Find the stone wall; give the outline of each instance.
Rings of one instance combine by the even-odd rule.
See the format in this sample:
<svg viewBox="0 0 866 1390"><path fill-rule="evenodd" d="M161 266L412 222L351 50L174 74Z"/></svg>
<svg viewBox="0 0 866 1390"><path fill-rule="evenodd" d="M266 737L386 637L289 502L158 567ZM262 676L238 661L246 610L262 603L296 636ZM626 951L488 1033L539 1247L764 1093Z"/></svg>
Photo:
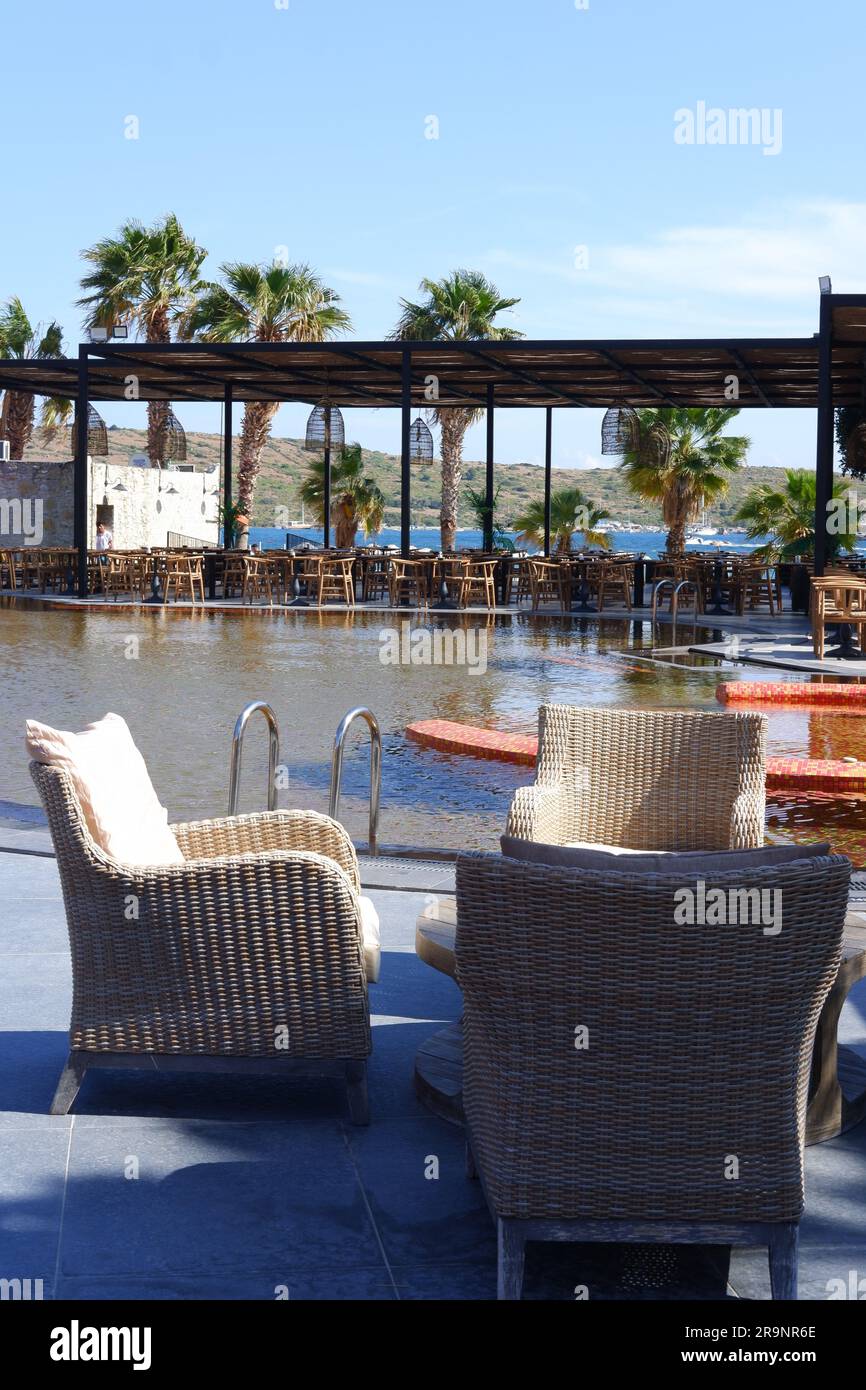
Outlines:
<svg viewBox="0 0 866 1390"><path fill-rule="evenodd" d="M135 467L89 460L89 547L94 545L97 521L105 507L113 510L108 514L116 548L125 549L165 545L170 531L212 544L218 541L217 497L218 473L182 472ZM0 549L27 544L69 546L73 545L73 463L35 461L0 463Z"/></svg>

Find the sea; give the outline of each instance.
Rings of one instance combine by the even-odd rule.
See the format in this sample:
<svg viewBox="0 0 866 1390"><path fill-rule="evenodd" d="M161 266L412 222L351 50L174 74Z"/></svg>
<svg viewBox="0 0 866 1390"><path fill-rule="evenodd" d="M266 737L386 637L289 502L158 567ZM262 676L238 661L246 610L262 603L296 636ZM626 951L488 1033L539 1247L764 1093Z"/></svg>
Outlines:
<svg viewBox="0 0 866 1390"><path fill-rule="evenodd" d="M645 555L654 559L664 550L667 532L663 531L632 531L628 532L610 532L611 550ZM746 538L745 532L730 531L712 536L694 536L694 545L689 545L687 549L702 550L722 549L750 551L760 542ZM259 543L263 549L283 547L287 532L281 528L250 527L250 543ZM413 546L438 550L440 543L439 528L411 528L410 535ZM359 545L374 543L381 545L400 545L400 532L398 528L385 528L368 538L360 531L355 541ZM479 547L483 541L482 531L474 529L464 529L457 532L458 546L469 548ZM291 527L291 535L322 544L323 528L305 527ZM506 532L510 539L516 541L516 532ZM533 547L524 547L531 551Z"/></svg>

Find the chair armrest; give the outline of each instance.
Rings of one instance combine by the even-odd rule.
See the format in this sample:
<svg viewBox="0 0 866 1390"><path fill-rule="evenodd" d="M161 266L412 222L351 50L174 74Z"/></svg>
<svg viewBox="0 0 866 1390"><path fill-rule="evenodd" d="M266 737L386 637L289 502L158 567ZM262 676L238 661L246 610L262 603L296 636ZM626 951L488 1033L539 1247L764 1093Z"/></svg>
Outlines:
<svg viewBox="0 0 866 1390"><path fill-rule="evenodd" d="M569 791L564 782L556 785L537 784L516 790L508 815L506 834L528 840L553 844L563 844L568 840L569 808L568 803Z"/></svg>
<svg viewBox="0 0 866 1390"><path fill-rule="evenodd" d="M764 843L765 828L766 795L764 778L762 771L760 785L741 792L734 800L731 810L729 848L736 849L760 848Z"/></svg>
<svg viewBox="0 0 866 1390"><path fill-rule="evenodd" d="M329 817L314 812L301 810L281 810L177 824L170 827L184 856L191 860L205 860L227 855L300 850L321 855L336 862L348 877L356 894L360 892L360 880L356 854L351 840L342 825Z"/></svg>
<svg viewBox="0 0 866 1390"><path fill-rule="evenodd" d="M369 1014L359 901L347 873L329 857L304 851L275 850L190 860L179 865L137 866L92 859L87 876L67 899L75 987L71 1030L72 1047L90 1050L253 1056L364 1057L370 1052Z"/></svg>

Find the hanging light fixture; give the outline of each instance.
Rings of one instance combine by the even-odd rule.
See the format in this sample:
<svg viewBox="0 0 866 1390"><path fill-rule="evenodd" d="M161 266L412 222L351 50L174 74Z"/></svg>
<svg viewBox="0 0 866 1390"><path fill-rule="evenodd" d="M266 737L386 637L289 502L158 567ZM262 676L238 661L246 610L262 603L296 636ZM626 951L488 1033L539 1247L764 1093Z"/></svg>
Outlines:
<svg viewBox="0 0 866 1390"><path fill-rule="evenodd" d="M672 444L671 436L663 421L656 419L647 431L642 432L639 453L641 465L657 469L663 469L667 467L670 459Z"/></svg>
<svg viewBox="0 0 866 1390"><path fill-rule="evenodd" d="M185 462L187 458L187 444L185 432L174 412L169 410L163 430L163 444L162 457L164 461Z"/></svg>
<svg viewBox="0 0 866 1390"><path fill-rule="evenodd" d="M107 432L105 422L92 405L88 405L87 442L87 452L90 457L107 456L108 452ZM75 456L77 432L77 419L73 418L71 437L72 454Z"/></svg>
<svg viewBox="0 0 866 1390"><path fill-rule="evenodd" d="M618 455L639 450L640 443L639 417L633 407L610 407L603 416L601 435L601 454L606 455Z"/></svg>
<svg viewBox="0 0 866 1390"><path fill-rule="evenodd" d="M326 448L333 450L344 448L345 439L345 429L343 417L339 409L324 401L315 406L307 420L305 442L305 450L313 452L320 452Z"/></svg>
<svg viewBox="0 0 866 1390"><path fill-rule="evenodd" d="M414 465L424 465L433 461L433 436L420 414L410 427L410 463Z"/></svg>

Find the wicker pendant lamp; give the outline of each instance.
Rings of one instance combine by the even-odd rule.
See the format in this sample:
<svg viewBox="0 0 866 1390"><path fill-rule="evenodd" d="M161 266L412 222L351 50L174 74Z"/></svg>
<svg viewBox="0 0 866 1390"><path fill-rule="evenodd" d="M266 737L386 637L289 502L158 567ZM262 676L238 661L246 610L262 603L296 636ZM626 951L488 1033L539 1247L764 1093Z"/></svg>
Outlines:
<svg viewBox="0 0 866 1390"><path fill-rule="evenodd" d="M410 463L414 465L423 465L431 463L433 459L433 435L420 414L410 427Z"/></svg>
<svg viewBox="0 0 866 1390"><path fill-rule="evenodd" d="M343 417L339 409L330 405L326 400L315 406L307 420L305 442L305 449L312 452L321 452L326 448L342 450L345 442L345 429Z"/></svg>
<svg viewBox="0 0 866 1390"><path fill-rule="evenodd" d="M162 457L165 461L185 462L187 458L187 444L185 432L174 412L170 410L164 425Z"/></svg>
<svg viewBox="0 0 866 1390"><path fill-rule="evenodd" d="M640 440L639 418L634 408L626 407L610 407L603 416L601 435L601 454L606 455L617 455L635 451L639 448Z"/></svg>
<svg viewBox="0 0 866 1390"><path fill-rule="evenodd" d="M672 442L670 434L666 426L661 420L657 419L648 430L642 432L639 453L641 464L657 469L665 469L670 461Z"/></svg>
<svg viewBox="0 0 866 1390"><path fill-rule="evenodd" d="M87 454L92 457L108 455L107 432L105 422L92 405L88 404L87 443ZM73 457L76 451L77 425L77 419L73 418L71 435L71 445Z"/></svg>

